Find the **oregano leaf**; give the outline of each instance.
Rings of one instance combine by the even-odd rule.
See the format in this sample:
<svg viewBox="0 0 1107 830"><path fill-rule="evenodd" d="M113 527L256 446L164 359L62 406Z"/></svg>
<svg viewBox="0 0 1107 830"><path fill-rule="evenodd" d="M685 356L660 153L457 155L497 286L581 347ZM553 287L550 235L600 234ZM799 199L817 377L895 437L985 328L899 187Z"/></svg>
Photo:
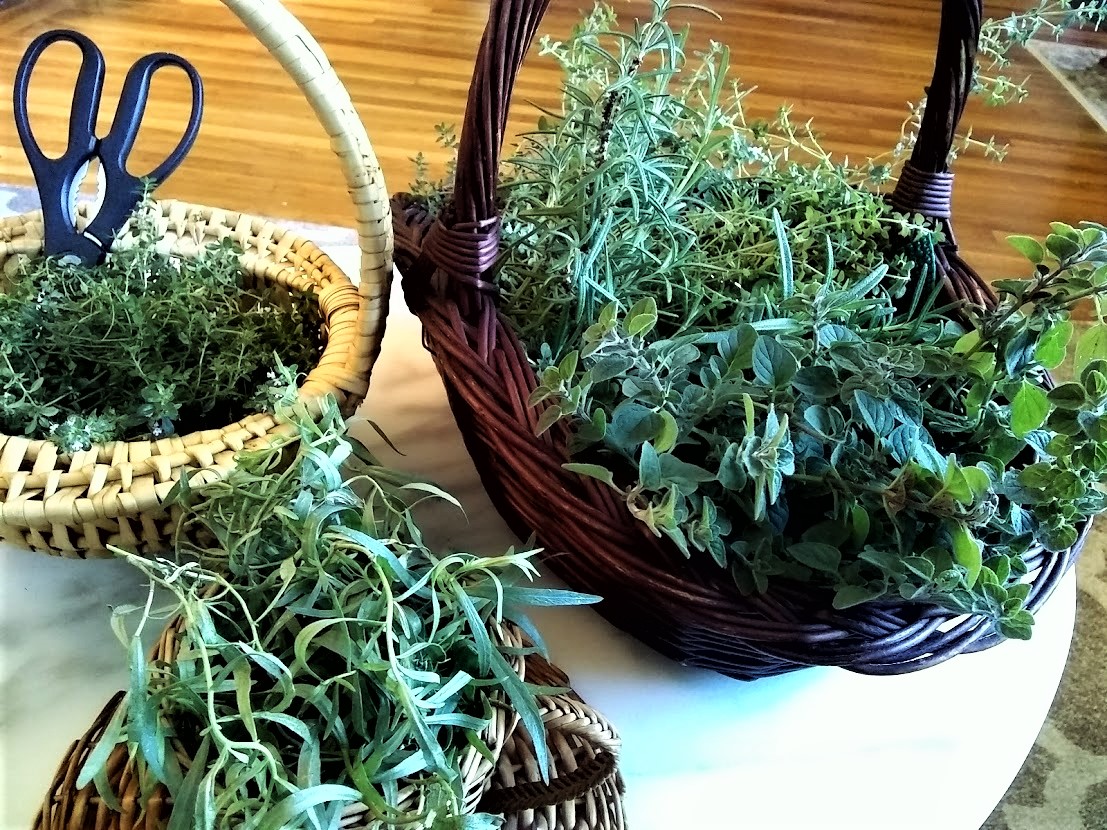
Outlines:
<svg viewBox="0 0 1107 830"><path fill-rule="evenodd" d="M1040 387L1024 380L1011 403L1011 430L1018 437L1022 437L1041 426L1050 412L1051 406L1046 392Z"/></svg>
<svg viewBox="0 0 1107 830"><path fill-rule="evenodd" d="M755 375L759 381L773 388L781 388L791 380L798 370L798 365L795 358L790 351L779 343L773 338L766 335L759 335L753 350L753 368Z"/></svg>

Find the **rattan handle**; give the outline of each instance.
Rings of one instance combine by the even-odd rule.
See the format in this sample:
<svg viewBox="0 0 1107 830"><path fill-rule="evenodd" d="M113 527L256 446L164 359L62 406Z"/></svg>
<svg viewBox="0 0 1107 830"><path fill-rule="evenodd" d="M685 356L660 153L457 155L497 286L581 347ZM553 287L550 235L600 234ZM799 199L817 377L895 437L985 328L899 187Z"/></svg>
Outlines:
<svg viewBox="0 0 1107 830"><path fill-rule="evenodd" d="M501 148L505 137L507 113L517 73L550 0L493 0L473 75L461 137L452 213L429 230L423 252L437 265L472 282L491 266L487 241L472 239L495 234L496 194ZM951 181L946 162L970 88L982 14L981 0L943 0L941 24L934 73L916 147L892 199L898 209L947 219Z"/></svg>
<svg viewBox="0 0 1107 830"><path fill-rule="evenodd" d="M366 303L363 313L383 317L387 310L387 297L392 274L393 234L388 194L381 169L364 127L347 92L317 42L296 18L276 0L222 0L279 62L305 95L331 140L331 146L340 161L355 209L359 247L361 251L361 294Z"/></svg>
<svg viewBox="0 0 1107 830"><path fill-rule="evenodd" d="M949 219L951 215L952 174L948 171L948 157L972 86L975 61L982 21L982 0L943 0L942 13L934 71L918 136L911 158L904 166L891 199L893 206L908 212L918 212L935 219Z"/></svg>

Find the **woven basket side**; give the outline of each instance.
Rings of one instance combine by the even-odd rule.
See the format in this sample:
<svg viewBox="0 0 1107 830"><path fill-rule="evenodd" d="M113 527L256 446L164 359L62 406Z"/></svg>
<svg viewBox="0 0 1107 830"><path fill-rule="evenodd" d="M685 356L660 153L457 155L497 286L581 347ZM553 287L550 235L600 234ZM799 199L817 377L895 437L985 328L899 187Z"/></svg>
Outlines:
<svg viewBox="0 0 1107 830"><path fill-rule="evenodd" d="M624 785L618 770L618 759L621 743L612 725L571 690L562 693L537 697L546 733L546 739L553 765L548 783L543 781L530 736L523 730L516 729L505 746L489 789L480 805L483 811L505 815L504 830L623 830L625 823L622 800ZM548 686L569 686L568 676L539 656L527 657L529 682Z"/></svg>
<svg viewBox="0 0 1107 830"><path fill-rule="evenodd" d="M231 470L236 451L252 448L288 433L289 428L266 413L253 413L228 426L155 440L113 442L70 455L60 454L54 442L0 435L0 534L14 541L72 556L104 551L108 544L149 551L164 543L173 521L160 510L165 498L187 467L200 483L222 478ZM301 400L316 409L325 395L334 395L345 414L352 414L368 390L369 343L376 336L365 328L374 322L364 314L358 289L313 243L256 216L172 201L158 203L160 244L168 254L192 256L207 242L230 238L244 250L242 265L247 279L315 293L327 331L325 347L317 366L310 371L300 389ZM15 260L14 251L33 256L41 249L43 228L40 213L0 219L0 227L9 238L0 251L0 262L6 267ZM125 234L119 244L129 244Z"/></svg>

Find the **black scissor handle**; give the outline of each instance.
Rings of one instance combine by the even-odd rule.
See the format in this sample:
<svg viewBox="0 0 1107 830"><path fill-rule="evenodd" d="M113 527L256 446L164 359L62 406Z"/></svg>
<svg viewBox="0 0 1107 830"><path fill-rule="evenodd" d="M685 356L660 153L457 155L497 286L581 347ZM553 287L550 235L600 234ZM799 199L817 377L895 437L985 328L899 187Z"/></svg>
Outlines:
<svg viewBox="0 0 1107 830"><path fill-rule="evenodd" d="M182 162L195 141L202 117L203 89L201 78L195 68L181 57L167 53L154 53L141 58L131 67L125 79L115 117L109 131L100 142L98 153L105 176L105 193L100 209L84 231L100 241L106 248L138 204L144 189L143 178L149 179L155 187L171 174ZM168 66L181 68L189 78L192 90L192 108L187 126L178 144L163 162L144 177L134 176L127 171L127 161L136 141L148 99L152 78L157 71Z"/></svg>
<svg viewBox="0 0 1107 830"><path fill-rule="evenodd" d="M78 47L82 55L82 60L76 81L71 109L67 149L62 158L68 159L72 156L84 157L92 152L96 145L95 127L106 72L104 56L95 44L85 36L72 30L55 30L43 34L34 39L28 47L16 72L13 97L16 128L31 165L51 160L46 157L32 133L28 115L27 102L30 79L38 60L48 47L59 42L70 42Z"/></svg>
<svg viewBox="0 0 1107 830"><path fill-rule="evenodd" d="M79 183L78 178L97 150L95 128L105 75L104 56L91 40L75 31L57 30L42 34L33 40L26 51L17 70L13 93L14 112L17 132L34 176L41 201L44 227L44 252L49 255L74 254L86 261L94 261L102 253L94 243L75 230L76 217L72 214L73 196ZM67 148L59 158L48 158L33 135L28 114L27 102L30 79L40 57L48 47L59 42L71 42L79 48L82 58L75 85L70 116Z"/></svg>
<svg viewBox="0 0 1107 830"><path fill-rule="evenodd" d="M127 160L135 144L148 99L151 83L156 72L170 66L180 68L189 78L192 94L190 118L180 141L163 162L144 177L158 185L179 166L196 140L202 118L203 104L203 85L199 74L192 64L179 56L162 52L143 56L129 70L124 82L115 117L109 131L102 140L100 148L101 161L108 173L115 172L125 175Z"/></svg>

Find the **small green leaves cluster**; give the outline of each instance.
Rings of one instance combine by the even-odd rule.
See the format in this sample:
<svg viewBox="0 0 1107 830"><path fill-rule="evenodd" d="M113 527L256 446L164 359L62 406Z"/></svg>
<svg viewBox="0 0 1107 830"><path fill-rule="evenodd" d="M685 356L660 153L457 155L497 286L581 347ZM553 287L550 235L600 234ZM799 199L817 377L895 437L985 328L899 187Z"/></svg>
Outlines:
<svg viewBox="0 0 1107 830"><path fill-rule="evenodd" d="M162 438L181 431L217 427L234 422L260 403L258 390L282 371L273 354L294 368L315 366L322 342L318 304L313 297L246 283L239 264L239 253L230 241L210 246L195 257L178 258L157 250L158 234L150 203L143 203L132 220L134 239L114 251L101 266L88 267L52 258L12 259L0 293L0 432L54 441L64 453L119 439Z"/></svg>
<svg viewBox="0 0 1107 830"><path fill-rule="evenodd" d="M1000 281L998 308L984 310L935 308L938 291L923 288L897 301L887 289L890 279L884 265L859 278L842 277L831 256L822 280L794 280L786 238L781 227L781 277L775 286L734 290L735 320L730 326L659 335L659 305L647 297L620 314L610 303L582 336L580 346L556 362L546 346L532 405L542 406L540 431L564 420L572 430L570 469L602 480L619 491L634 515L689 556L710 555L747 592L764 592L778 578L825 588L838 609L888 597L990 616L1007 637L1028 637L1032 620L1024 605L1030 588L1023 579L1038 550L1061 551L1075 543L1082 523L1107 507L1107 326L1102 322L1107 281L1107 227L1090 222L1076 228L1056 222L1044 243L1021 236L1011 240L1035 268L1029 279ZM1062 365L1073 337L1070 309L1093 298L1101 320L1075 340L1075 379L1049 390L1045 372Z"/></svg>
<svg viewBox="0 0 1107 830"><path fill-rule="evenodd" d="M343 810L356 801L366 806L365 826L466 830L491 830L501 823L495 816L463 814L462 759L474 750L493 758L481 735L496 707L509 702L533 739L541 770L548 764L543 726L533 693L510 666L521 652L503 645L493 632L502 620L511 619L538 637L525 613L529 605L589 602L593 597L516 586L535 572L527 551L486 558L460 552L438 556L425 546L411 510L422 500L453 499L434 486L384 468L358 444L348 439L338 406L330 399L317 419L299 408L281 413L298 427L294 442L242 454L228 479L193 490L184 482L172 496L187 510L181 528L205 544L179 542L176 559L150 561L120 552L171 599L167 607L117 608L115 625L130 654L130 685L124 702L80 772L78 787L94 780L107 804L113 804L105 766L114 746L126 742L144 782L164 782L174 798L168 828L291 830L341 826ZM139 639L143 626L166 616L180 621L179 647L171 661L147 661ZM183 767L170 742L180 742L192 762ZM135 633L126 624L133 616L140 618Z"/></svg>

